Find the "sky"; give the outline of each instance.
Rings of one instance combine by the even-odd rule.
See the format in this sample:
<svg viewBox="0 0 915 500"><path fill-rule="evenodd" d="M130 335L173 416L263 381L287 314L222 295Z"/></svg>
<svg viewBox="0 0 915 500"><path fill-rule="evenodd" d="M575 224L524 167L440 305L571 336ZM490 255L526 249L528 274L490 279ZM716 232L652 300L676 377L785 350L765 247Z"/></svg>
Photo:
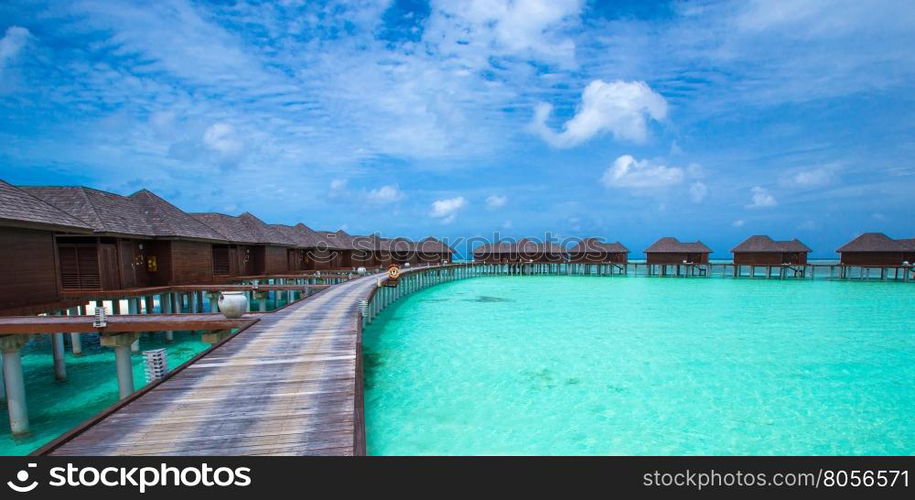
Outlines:
<svg viewBox="0 0 915 500"><path fill-rule="evenodd" d="M894 237L915 237L915 10L904 0L776 0L670 2L555 0L376 0L263 2L162 0L155 2L83 0L45 2L20 0L0 4L0 178L15 184L85 185L126 195L146 187L187 211L251 212L271 223L305 223L313 228L410 237L524 236L597 237L622 242L637 254L661 235L703 241L722 256L749 234L767 234L777 239L800 238L824 258L860 232L882 231Z"/></svg>

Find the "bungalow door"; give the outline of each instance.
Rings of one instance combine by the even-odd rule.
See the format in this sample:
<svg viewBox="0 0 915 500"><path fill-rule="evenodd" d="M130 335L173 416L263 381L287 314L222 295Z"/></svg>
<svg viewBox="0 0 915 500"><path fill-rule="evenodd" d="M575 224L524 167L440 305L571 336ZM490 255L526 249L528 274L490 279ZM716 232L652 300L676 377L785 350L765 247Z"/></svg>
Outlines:
<svg viewBox="0 0 915 500"><path fill-rule="evenodd" d="M120 283L117 246L113 244L100 244L98 254L99 269L101 288L107 290L115 290L120 289Z"/></svg>

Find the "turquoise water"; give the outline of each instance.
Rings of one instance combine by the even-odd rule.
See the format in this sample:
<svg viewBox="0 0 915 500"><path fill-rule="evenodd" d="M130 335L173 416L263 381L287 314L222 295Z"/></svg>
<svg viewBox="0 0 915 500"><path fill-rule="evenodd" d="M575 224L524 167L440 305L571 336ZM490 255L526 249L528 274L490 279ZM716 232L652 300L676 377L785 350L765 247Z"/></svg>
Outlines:
<svg viewBox="0 0 915 500"><path fill-rule="evenodd" d="M366 421L369 453L379 455L446 454L633 454L637 455L778 454L914 454L915 445L915 284L884 282L566 277L489 277L453 282L415 293L385 311L364 333L366 380Z"/></svg>
<svg viewBox="0 0 915 500"><path fill-rule="evenodd" d="M32 435L25 440L13 440L9 433L9 421L5 401L0 401L0 456L25 455L36 449L118 401L118 391L114 353L112 349L99 347L95 336L84 336L83 355L78 357L71 354L68 341L65 357L68 377L66 382L55 382L49 335L40 335L21 350ZM201 342L199 334L188 332L174 332L175 343L165 344L160 333L141 338L141 350L149 350L163 347L167 348L170 368L175 368L210 346ZM139 390L145 383L142 354L132 355L135 386Z"/></svg>

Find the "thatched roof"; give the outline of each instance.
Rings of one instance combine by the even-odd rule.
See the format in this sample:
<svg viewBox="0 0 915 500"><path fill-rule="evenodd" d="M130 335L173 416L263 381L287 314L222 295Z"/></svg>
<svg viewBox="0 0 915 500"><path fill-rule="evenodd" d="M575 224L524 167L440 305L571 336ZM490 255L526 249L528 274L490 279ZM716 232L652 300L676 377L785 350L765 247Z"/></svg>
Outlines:
<svg viewBox="0 0 915 500"><path fill-rule="evenodd" d="M731 250L734 253L784 253L788 252L807 253L811 252L811 249L797 239L786 241L778 241L772 240L768 235L755 235L746 239Z"/></svg>
<svg viewBox="0 0 915 500"><path fill-rule="evenodd" d="M219 233L150 191L144 189L129 196L131 200L139 206L155 236L160 237L191 238L220 241L224 239Z"/></svg>
<svg viewBox="0 0 915 500"><path fill-rule="evenodd" d="M193 213L192 216L215 230L227 240L235 243L277 245L282 246L297 246L296 241L286 236L283 232L268 224L246 211L238 217L219 213Z"/></svg>
<svg viewBox="0 0 915 500"><path fill-rule="evenodd" d="M318 236L322 239L328 249L335 250L350 250L354 249L353 242L353 237L341 229L335 232L323 231L317 231Z"/></svg>
<svg viewBox="0 0 915 500"><path fill-rule="evenodd" d="M618 242L609 243L605 243L596 238L586 238L572 246L568 251L571 253L604 253L608 254L617 253L629 253L629 250L625 246Z"/></svg>
<svg viewBox="0 0 915 500"><path fill-rule="evenodd" d="M224 239L234 243L253 244L258 244L257 238L253 233L248 225L244 224L239 217L219 213L210 212L206 213L191 213L194 218L210 227L224 237Z"/></svg>
<svg viewBox="0 0 915 500"><path fill-rule="evenodd" d="M644 253L710 253L713 251L700 241L694 242L681 242L675 238L671 237L663 237L655 242L646 249Z"/></svg>
<svg viewBox="0 0 915 500"><path fill-rule="evenodd" d="M127 197L108 192L79 186L22 186L23 190L69 214L85 222L97 233L147 237L188 238L220 241L225 239L221 234L148 190L141 190Z"/></svg>
<svg viewBox="0 0 915 500"><path fill-rule="evenodd" d="M893 239L882 233L872 232L862 234L850 241L840 247L836 252L896 252L915 251L915 239Z"/></svg>
<svg viewBox="0 0 915 500"><path fill-rule="evenodd" d="M49 203L27 191L0 180L0 220L14 224L19 223L37 224L70 230L75 230L86 233L92 229L90 225L82 220Z"/></svg>
<svg viewBox="0 0 915 500"><path fill-rule="evenodd" d="M429 236L420 241L416 245L417 251L428 253L453 253L453 249L451 248L443 242L433 237Z"/></svg>
<svg viewBox="0 0 915 500"><path fill-rule="evenodd" d="M372 251L381 250L381 245L377 236L375 235L354 235L356 236L351 236L352 248L357 250Z"/></svg>
<svg viewBox="0 0 915 500"><path fill-rule="evenodd" d="M292 226L280 224L272 224L271 227L282 234L288 240L294 243L294 246L301 248L318 248L323 241L320 235L303 224L299 222L296 226Z"/></svg>
<svg viewBox="0 0 915 500"><path fill-rule="evenodd" d="M90 225L95 232L99 233L154 237L155 232L148 223L139 205L132 202L129 198L112 193L79 186L22 186L22 189Z"/></svg>

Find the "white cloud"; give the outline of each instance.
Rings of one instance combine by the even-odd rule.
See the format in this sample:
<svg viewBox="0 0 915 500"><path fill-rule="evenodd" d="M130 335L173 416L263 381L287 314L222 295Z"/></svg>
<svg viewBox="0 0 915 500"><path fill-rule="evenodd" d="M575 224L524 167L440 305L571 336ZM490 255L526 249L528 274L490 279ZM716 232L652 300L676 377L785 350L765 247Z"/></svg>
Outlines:
<svg viewBox="0 0 915 500"><path fill-rule="evenodd" d="M563 34L561 28L565 25L576 23L584 2L580 0L441 0L433 2L433 13L428 21L424 41L438 45L444 51L461 54L482 62L491 54L526 54L536 58L569 64L574 59L575 45L573 40Z"/></svg>
<svg viewBox="0 0 915 500"><path fill-rule="evenodd" d="M704 200L708 193L708 189L706 185L700 181L696 181L690 186L689 191L690 196L691 200L695 203L700 203Z"/></svg>
<svg viewBox="0 0 915 500"><path fill-rule="evenodd" d="M584 90L575 116L564 124L561 132L556 132L545 123L552 112L552 105L543 102L537 105L531 129L552 146L559 148L567 148L581 144L602 133L611 132L616 140L625 140L637 143L645 142L648 134L647 126L648 118L659 122L667 118L667 102L661 95L655 92L643 81L626 82L619 80L608 83L601 80L594 80Z"/></svg>
<svg viewBox="0 0 915 500"><path fill-rule="evenodd" d="M507 196L501 195L492 195L486 198L486 205L488 209L493 209L505 206L508 200Z"/></svg>
<svg viewBox="0 0 915 500"><path fill-rule="evenodd" d="M741 219L739 219L734 221L733 220L732 225L733 227L738 228L743 227L745 224L745 220Z"/></svg>
<svg viewBox="0 0 915 500"><path fill-rule="evenodd" d="M10 26L6 31L2 39L0 39L0 75L9 62L17 56L24 47L30 36L29 30L25 28L17 26Z"/></svg>
<svg viewBox="0 0 915 500"><path fill-rule="evenodd" d="M430 213L430 217L441 219L442 224L448 224L454 221L459 210L466 206L466 199L462 196L441 200L437 200L432 203L432 209Z"/></svg>
<svg viewBox="0 0 915 500"><path fill-rule="evenodd" d="M385 185L375 189L371 190L366 194L366 198L370 201L378 203L389 203L398 201L404 198L404 195L397 185Z"/></svg>
<svg viewBox="0 0 915 500"><path fill-rule="evenodd" d="M212 151L216 152L225 157L230 157L238 155L243 150L243 143L238 139L233 126L227 123L220 122L212 125L205 130L203 136L203 141L205 146Z"/></svg>
<svg viewBox="0 0 915 500"><path fill-rule="evenodd" d="M336 191L344 189L347 186L348 182L346 179L333 179L330 184L330 189Z"/></svg>
<svg viewBox="0 0 915 500"><path fill-rule="evenodd" d="M824 186L831 184L836 180L836 169L833 167L820 167L809 169L796 171L787 175L780 180L780 183L785 186L800 188L808 188Z"/></svg>
<svg viewBox="0 0 915 500"><path fill-rule="evenodd" d="M778 204L774 196L766 189L759 186L754 186L751 190L752 194L751 201L752 202L745 207L752 209L773 207Z"/></svg>
<svg viewBox="0 0 915 500"><path fill-rule="evenodd" d="M629 155L624 155L617 158L612 165L604 172L601 181L606 187L627 188L660 188L678 184L684 180L685 174L682 168L654 164L648 160L637 160Z"/></svg>

